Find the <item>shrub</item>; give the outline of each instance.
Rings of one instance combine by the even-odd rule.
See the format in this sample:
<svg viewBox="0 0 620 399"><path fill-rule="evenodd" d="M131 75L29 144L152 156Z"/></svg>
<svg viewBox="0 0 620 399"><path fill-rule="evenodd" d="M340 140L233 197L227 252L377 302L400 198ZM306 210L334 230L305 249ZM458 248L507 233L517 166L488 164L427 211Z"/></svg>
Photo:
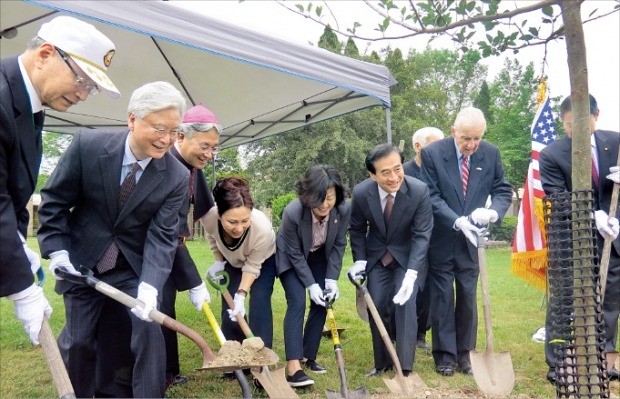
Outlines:
<svg viewBox="0 0 620 399"><path fill-rule="evenodd" d="M493 241L506 241L512 245L515 230L517 223L517 216L505 216L501 224L502 225L492 224L489 231L490 233L489 239Z"/></svg>
<svg viewBox="0 0 620 399"><path fill-rule="evenodd" d="M275 197L271 202L272 218L272 222L274 229L278 229L281 223L281 220L284 209L289 203L298 196L294 193L289 193L279 196Z"/></svg>

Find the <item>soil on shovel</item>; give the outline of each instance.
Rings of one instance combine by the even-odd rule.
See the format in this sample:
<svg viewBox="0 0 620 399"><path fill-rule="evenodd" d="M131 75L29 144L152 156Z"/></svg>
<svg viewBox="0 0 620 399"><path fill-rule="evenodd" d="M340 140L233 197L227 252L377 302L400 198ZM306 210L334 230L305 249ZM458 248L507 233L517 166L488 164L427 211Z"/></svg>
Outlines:
<svg viewBox="0 0 620 399"><path fill-rule="evenodd" d="M226 341L220 349L215 360L208 364L209 367L238 366L250 366L272 364L274 359L269 355L269 351L265 346L263 340L259 337L245 339L242 344L237 341Z"/></svg>

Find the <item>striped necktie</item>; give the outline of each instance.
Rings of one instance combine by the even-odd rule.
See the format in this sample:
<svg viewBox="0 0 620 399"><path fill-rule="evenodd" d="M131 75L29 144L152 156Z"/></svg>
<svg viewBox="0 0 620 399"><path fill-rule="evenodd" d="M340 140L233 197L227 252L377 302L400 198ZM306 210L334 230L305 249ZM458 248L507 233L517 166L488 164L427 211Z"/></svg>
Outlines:
<svg viewBox="0 0 620 399"><path fill-rule="evenodd" d="M461 174L463 193L465 199L465 196L466 198L469 175L468 157L464 155L462 157Z"/></svg>

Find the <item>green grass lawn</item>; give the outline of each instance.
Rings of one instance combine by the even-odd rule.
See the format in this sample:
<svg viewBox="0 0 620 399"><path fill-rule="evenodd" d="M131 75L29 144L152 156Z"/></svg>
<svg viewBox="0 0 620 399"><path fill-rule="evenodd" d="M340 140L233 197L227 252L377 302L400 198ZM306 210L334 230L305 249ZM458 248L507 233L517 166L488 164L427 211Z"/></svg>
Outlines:
<svg viewBox="0 0 620 399"><path fill-rule="evenodd" d="M553 398L556 390L545 380L546 370L543 345L530 340L532 333L544 323L544 311L541 307L542 293L510 273L510 248L487 250L487 256L495 345L495 351L510 351L516 377L513 397ZM0 398L48 398L57 395L46 366L41 348L32 346L15 316L10 302L3 299L0 303ZM339 286L342 295L334 307L338 327L346 329L341 338L350 390L364 385L370 393L379 396L390 393L380 378L365 378L364 374L373 367L372 350L369 327L359 319L356 312L354 287L342 272ZM167 396L173 398L189 397L216 398L241 397L241 391L237 382L224 380L219 372L195 371L202 363L199 349L183 336L179 340L182 373L191 379L188 383L168 390ZM464 397L476 395L476 386L473 378L458 374L451 378L441 377L434 372L434 366L430 352L418 350L414 367L429 388L454 391L456 398L460 393ZM328 374L314 376L315 384L312 388L298 391L301 398L314 398L325 397L325 389L338 390L340 385L331 339L323 338L317 361L328 368ZM216 349L218 345L204 315L195 310L187 297L187 292L179 293L177 301L177 319L201 334ZM274 348L284 364L283 330L282 325L286 305L281 284L277 280L273 297L274 315ZM57 337L64 323L64 311L62 298L53 292L54 280L49 274L43 288L54 309L51 323ZM198 240L187 243L202 275L212 262L212 256L206 241ZM482 352L486 347L481 303L479 299L479 328L477 349ZM213 313L219 315L220 299L210 287ZM344 271L352 265L351 255L346 253ZM264 391L254 390L254 397L267 397ZM31 248L37 248L36 240L31 238L28 243ZM47 272L48 261L43 261ZM611 387L617 391L617 383Z"/></svg>

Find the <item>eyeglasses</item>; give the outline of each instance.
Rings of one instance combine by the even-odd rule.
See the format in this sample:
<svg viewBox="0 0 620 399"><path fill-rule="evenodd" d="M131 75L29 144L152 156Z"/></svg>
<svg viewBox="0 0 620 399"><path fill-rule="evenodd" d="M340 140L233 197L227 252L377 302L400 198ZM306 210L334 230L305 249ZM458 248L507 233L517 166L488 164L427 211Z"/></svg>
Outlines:
<svg viewBox="0 0 620 399"><path fill-rule="evenodd" d="M181 127L174 128L176 129L171 130L164 128L151 125L150 123L145 120L141 118L140 119L160 137L163 137L167 135L172 139L176 139L178 135L181 131Z"/></svg>
<svg viewBox="0 0 620 399"><path fill-rule="evenodd" d="M191 141L196 145L198 146L201 151L205 154L210 152L212 156L216 156L221 150L222 149L218 146L211 147L211 146L201 144L197 142L192 138L187 138Z"/></svg>
<svg viewBox="0 0 620 399"><path fill-rule="evenodd" d="M57 47L55 47L56 50L74 75L75 79L76 86L87 91L90 95L94 95L100 92L102 90L93 82L89 82L83 77L79 75L69 61L68 55L62 50Z"/></svg>

